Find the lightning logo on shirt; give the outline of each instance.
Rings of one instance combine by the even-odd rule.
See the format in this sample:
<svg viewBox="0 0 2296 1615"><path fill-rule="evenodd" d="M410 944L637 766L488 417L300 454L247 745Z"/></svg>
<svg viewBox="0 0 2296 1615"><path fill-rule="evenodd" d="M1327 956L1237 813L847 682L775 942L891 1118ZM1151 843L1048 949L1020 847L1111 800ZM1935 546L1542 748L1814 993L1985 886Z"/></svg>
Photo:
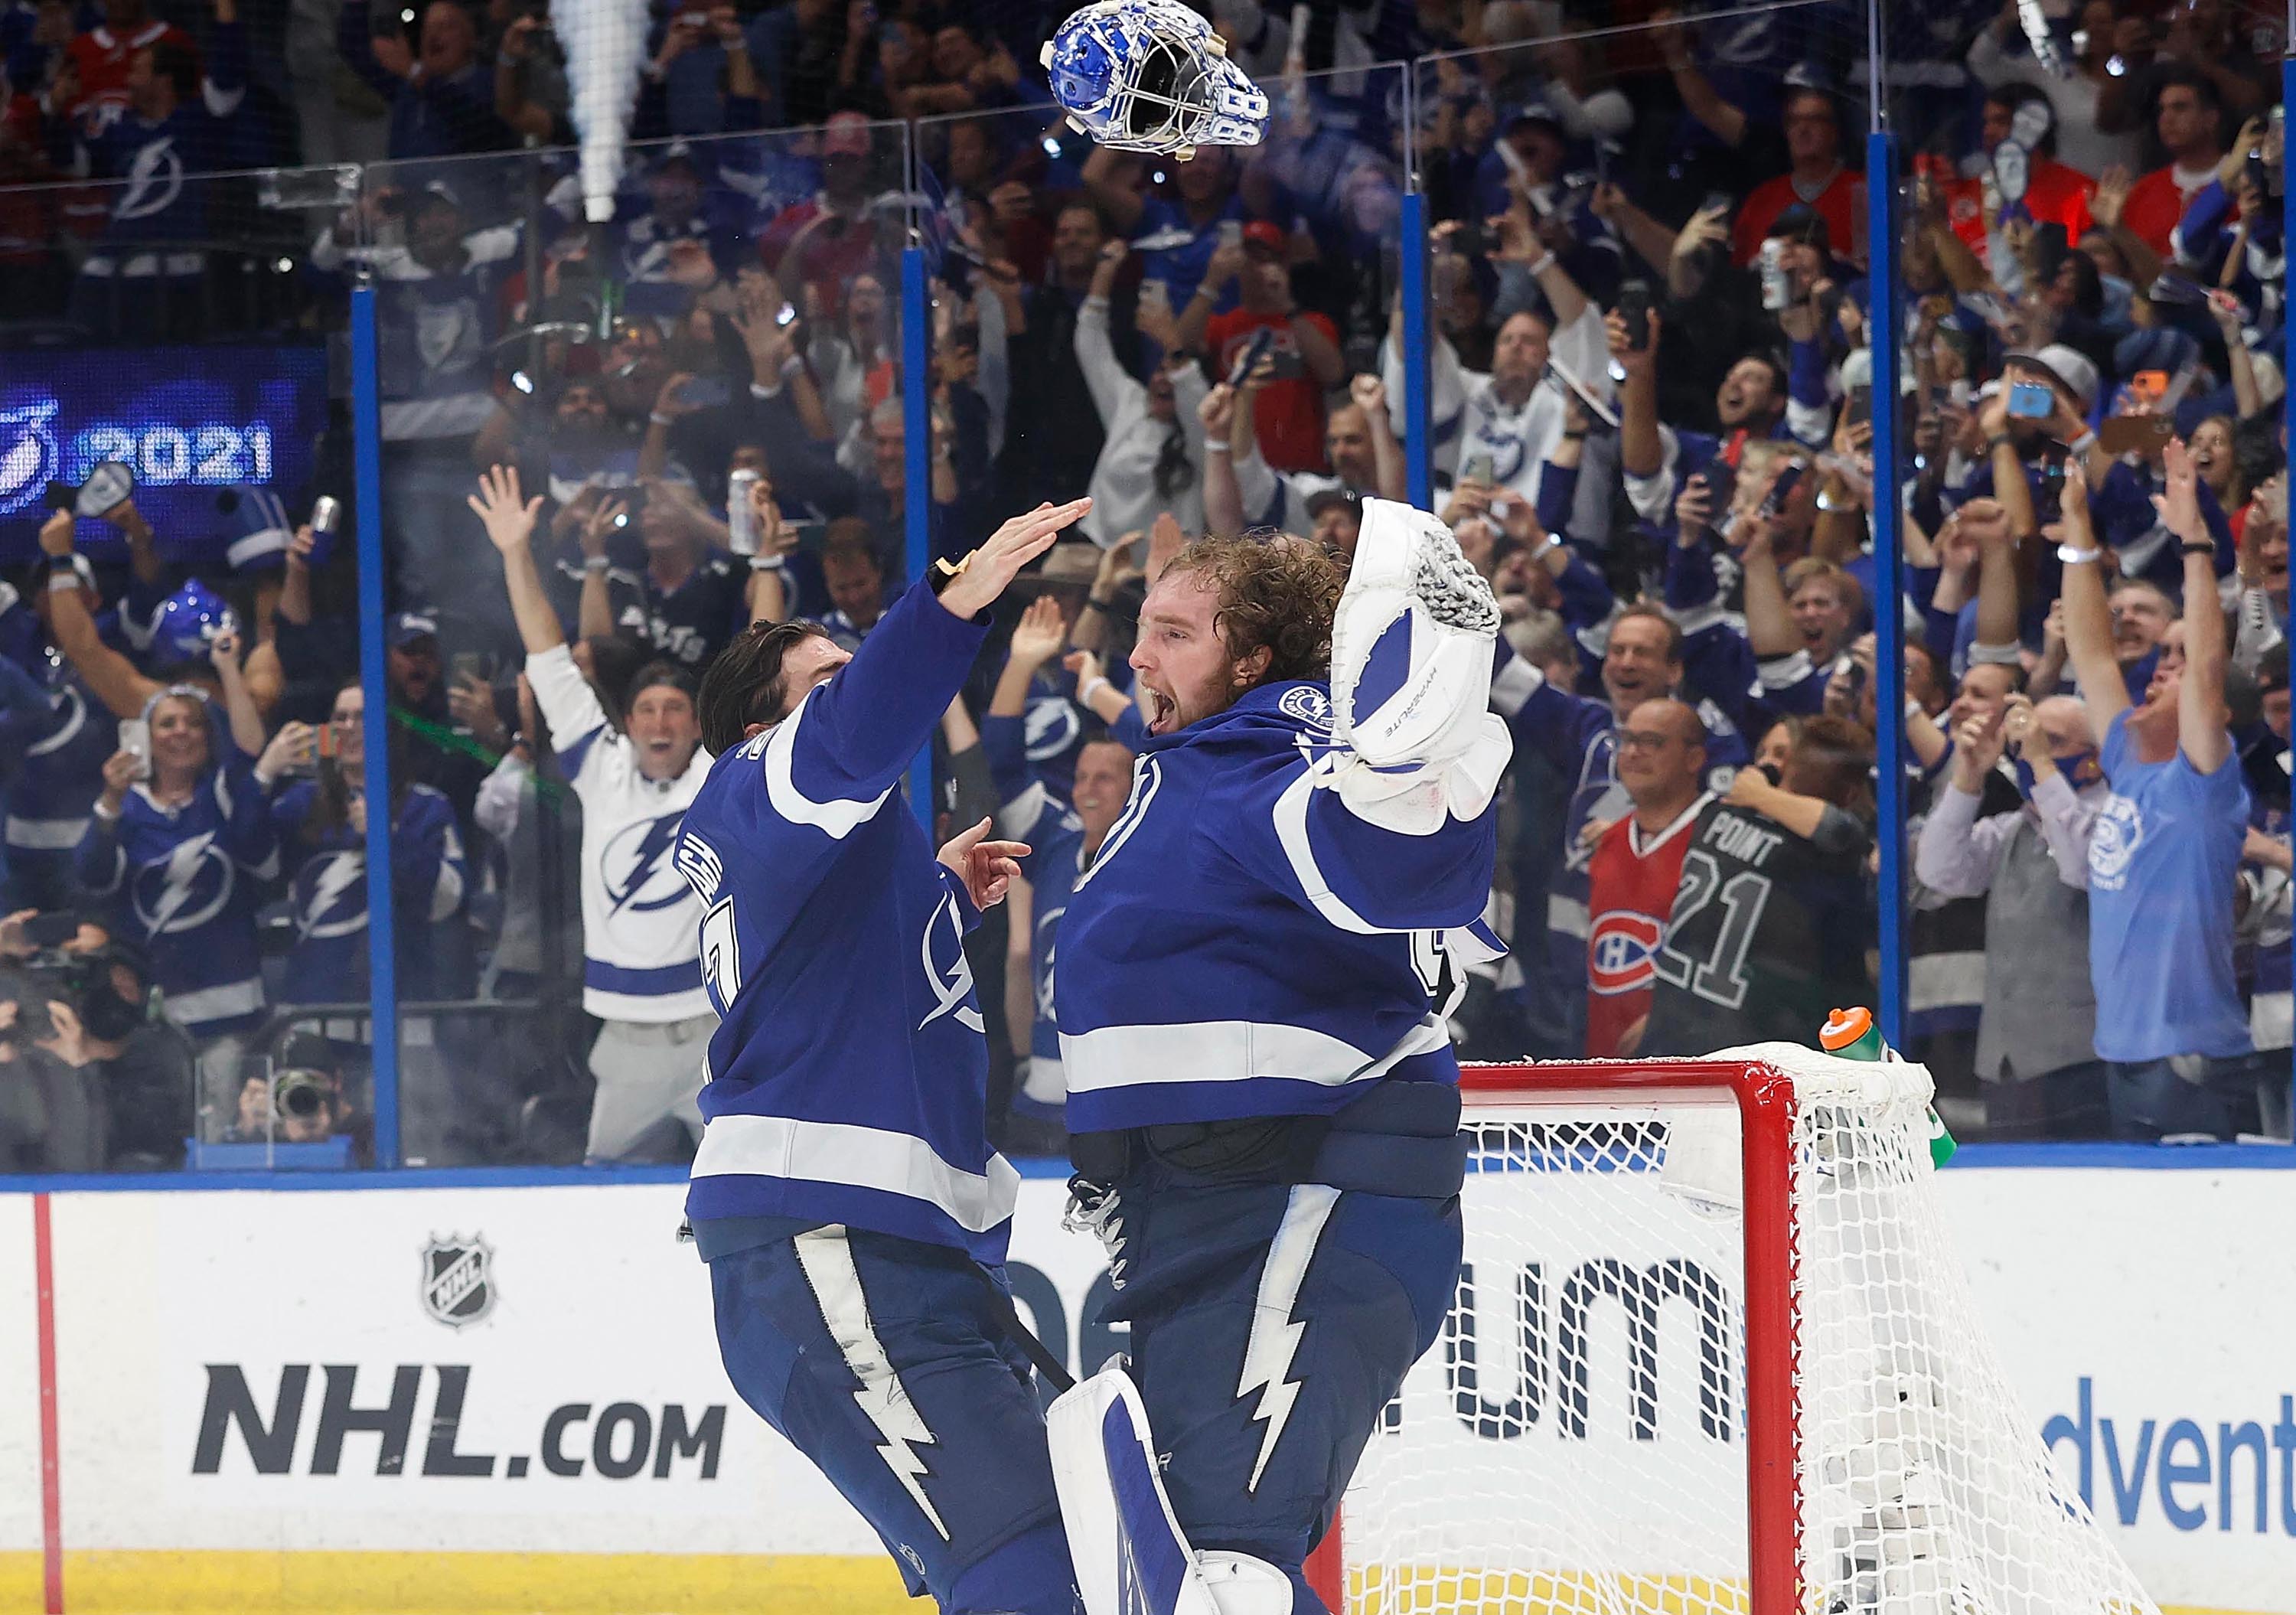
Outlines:
<svg viewBox="0 0 2296 1615"><path fill-rule="evenodd" d="M164 860L155 860L135 871L133 898L137 915L147 934L153 937L191 930L211 920L228 903L234 886L231 859L214 846L214 833L205 832L190 837L171 848Z"/></svg>
<svg viewBox="0 0 2296 1615"><path fill-rule="evenodd" d="M364 853L340 850L314 861L309 896L298 920L301 937L324 939L347 935L364 929L367 920L363 905L348 915L334 917L337 902L362 881L365 864Z"/></svg>
<svg viewBox="0 0 2296 1615"><path fill-rule="evenodd" d="M634 822L616 835L604 851L603 861L611 913L660 911L689 899L689 888L684 876L668 861L685 816L681 810Z"/></svg>

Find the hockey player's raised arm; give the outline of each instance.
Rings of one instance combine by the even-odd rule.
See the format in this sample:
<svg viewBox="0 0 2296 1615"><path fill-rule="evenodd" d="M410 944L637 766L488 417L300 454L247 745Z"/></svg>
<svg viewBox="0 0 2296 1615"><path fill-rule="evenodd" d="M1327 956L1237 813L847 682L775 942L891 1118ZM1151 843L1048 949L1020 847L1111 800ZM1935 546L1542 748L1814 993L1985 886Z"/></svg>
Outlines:
<svg viewBox="0 0 2296 1615"><path fill-rule="evenodd" d="M1091 506L1089 498L1046 505L1008 521L955 569L936 562L940 578L921 580L897 602L852 658L792 712L785 755L791 783L810 800L866 800L891 789L939 723L978 655L988 611L1023 566L1041 554Z"/></svg>
<svg viewBox="0 0 2296 1615"><path fill-rule="evenodd" d="M1496 812L1489 807L1472 821L1450 820L1432 834L1414 836L1366 822L1336 789L1319 788L1316 767L1311 766L1245 809L1234 855L1261 879L1347 931L1401 932L1465 927L1482 917L1492 888L1496 850Z"/></svg>

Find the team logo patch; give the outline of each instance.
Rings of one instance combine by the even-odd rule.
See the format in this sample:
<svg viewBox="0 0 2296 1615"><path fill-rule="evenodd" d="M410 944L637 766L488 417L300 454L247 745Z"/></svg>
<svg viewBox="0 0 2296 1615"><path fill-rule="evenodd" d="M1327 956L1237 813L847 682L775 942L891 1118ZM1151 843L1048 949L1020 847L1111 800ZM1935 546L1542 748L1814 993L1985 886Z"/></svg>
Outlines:
<svg viewBox="0 0 2296 1615"><path fill-rule="evenodd" d="M1328 697L1322 692L1309 685L1297 685L1286 691L1279 701L1279 710L1294 720L1328 730L1332 724L1332 709Z"/></svg>
<svg viewBox="0 0 2296 1615"><path fill-rule="evenodd" d="M496 1299L491 1283L491 1250L480 1236L432 1236L426 1246L422 1258L421 1297L425 1311L440 1324L457 1330L480 1321L489 1314Z"/></svg>
<svg viewBox="0 0 2296 1615"><path fill-rule="evenodd" d="M1655 961L1664 938L1664 925L1650 916L1633 911L1611 911L1596 917L1590 929L1588 946L1588 980L1590 991L1607 996L1648 988L1655 980Z"/></svg>

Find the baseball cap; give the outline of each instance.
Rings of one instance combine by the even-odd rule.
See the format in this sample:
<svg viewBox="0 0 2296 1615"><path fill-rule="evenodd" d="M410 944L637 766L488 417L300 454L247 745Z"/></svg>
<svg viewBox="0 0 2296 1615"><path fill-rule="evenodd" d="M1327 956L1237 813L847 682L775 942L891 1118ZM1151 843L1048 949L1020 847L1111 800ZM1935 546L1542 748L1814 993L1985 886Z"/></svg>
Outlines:
<svg viewBox="0 0 2296 1615"><path fill-rule="evenodd" d="M1242 225L1242 238L1244 246L1263 248L1281 254L1287 250L1287 237L1281 226L1269 220L1252 220Z"/></svg>
<svg viewBox="0 0 2296 1615"><path fill-rule="evenodd" d="M865 158L871 154L873 146L867 119L857 111L845 111L832 114L824 126L822 150L824 157L842 156Z"/></svg>
<svg viewBox="0 0 2296 1615"><path fill-rule="evenodd" d="M1332 488L1321 490L1308 496L1306 502L1306 510L1310 520L1317 519L1327 511L1335 507L1344 507L1360 521L1362 512L1362 500L1359 495L1346 488Z"/></svg>
<svg viewBox="0 0 2296 1615"><path fill-rule="evenodd" d="M1534 97L1505 112L1502 123L1502 132L1510 132L1520 126L1534 123L1544 124L1567 136L1567 127L1560 114L1542 97Z"/></svg>
<svg viewBox="0 0 2296 1615"><path fill-rule="evenodd" d="M437 639L438 625L435 618L426 612L409 611L395 613L390 620L386 640L392 648L403 648L422 638Z"/></svg>
<svg viewBox="0 0 2296 1615"><path fill-rule="evenodd" d="M2007 355L2008 361L2046 375L2066 394L2073 398L2079 411L2085 414L2095 404L2100 380L2095 364L2077 350L2063 344L2052 344L2038 350L2019 350Z"/></svg>

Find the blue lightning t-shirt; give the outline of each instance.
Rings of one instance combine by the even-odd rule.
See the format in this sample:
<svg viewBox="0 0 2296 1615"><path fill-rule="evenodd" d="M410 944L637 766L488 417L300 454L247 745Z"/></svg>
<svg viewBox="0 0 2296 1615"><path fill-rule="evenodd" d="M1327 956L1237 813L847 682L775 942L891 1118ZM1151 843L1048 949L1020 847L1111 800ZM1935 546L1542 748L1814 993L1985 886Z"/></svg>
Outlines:
<svg viewBox="0 0 2296 1615"><path fill-rule="evenodd" d="M2095 824L2088 853L2090 962L2097 1006L2095 1047L2103 1060L2136 1063L2185 1053L2226 1058L2251 1052L2251 1042L2234 969L2234 894L2249 816L2250 798L2236 753L2205 775L2179 750L2165 763L2140 763L2126 734L2130 709L2113 717L2100 757L2111 792Z"/></svg>
<svg viewBox="0 0 2296 1615"><path fill-rule="evenodd" d="M311 821L319 799L316 783L300 780L281 791L270 810L289 861L294 931L281 990L288 1003L348 1003L365 998L369 990L366 837L344 822L315 828ZM435 945L431 928L458 913L466 887L465 858L451 802L433 787L407 786L390 832L390 864L398 932L398 991L402 999L436 999L456 996L443 967L455 952Z"/></svg>
<svg viewBox="0 0 2296 1615"><path fill-rule="evenodd" d="M781 723L720 758L686 814L676 859L701 903L701 956L709 995L724 1019L712 1040L700 1106L706 1126L693 1164L686 1209L709 1252L713 1219L786 1217L849 1226L962 1250L986 1264L1003 1261L1019 1176L986 1139L987 1053L981 1013L962 942L980 917L898 788L964 681L984 637L982 626L953 617L922 580L894 604L849 661Z"/></svg>
<svg viewBox="0 0 2296 1615"><path fill-rule="evenodd" d="M147 950L154 979L166 995L168 1017L201 1037L250 1024L266 1005L255 920L261 886L277 874L276 841L251 760L235 748L209 713L215 745L225 760L208 771L187 802L162 807L142 783L130 789L116 822L93 816L77 853L77 874L90 894L111 900L111 922Z"/></svg>

